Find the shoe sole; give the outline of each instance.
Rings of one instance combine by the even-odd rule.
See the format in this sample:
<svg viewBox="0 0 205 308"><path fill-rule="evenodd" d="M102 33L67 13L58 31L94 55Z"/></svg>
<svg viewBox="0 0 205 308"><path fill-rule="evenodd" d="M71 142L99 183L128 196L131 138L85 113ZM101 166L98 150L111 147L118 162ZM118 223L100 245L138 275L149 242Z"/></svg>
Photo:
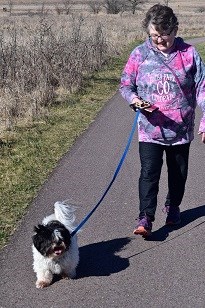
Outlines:
<svg viewBox="0 0 205 308"><path fill-rule="evenodd" d="M133 234L138 235L143 235L141 236L146 237L150 236L151 232L152 231L146 230L143 226L139 226L138 228L133 231Z"/></svg>

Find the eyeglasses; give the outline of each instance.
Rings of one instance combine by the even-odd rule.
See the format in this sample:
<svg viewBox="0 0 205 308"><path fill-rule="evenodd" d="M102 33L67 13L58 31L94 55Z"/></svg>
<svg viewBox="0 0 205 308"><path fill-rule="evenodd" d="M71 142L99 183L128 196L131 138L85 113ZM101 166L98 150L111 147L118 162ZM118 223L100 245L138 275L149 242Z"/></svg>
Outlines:
<svg viewBox="0 0 205 308"><path fill-rule="evenodd" d="M155 34L150 34L149 37L150 37L154 40L157 41L159 37L160 38L165 40L168 39L172 32L173 32L174 28L168 33L163 33L159 35Z"/></svg>

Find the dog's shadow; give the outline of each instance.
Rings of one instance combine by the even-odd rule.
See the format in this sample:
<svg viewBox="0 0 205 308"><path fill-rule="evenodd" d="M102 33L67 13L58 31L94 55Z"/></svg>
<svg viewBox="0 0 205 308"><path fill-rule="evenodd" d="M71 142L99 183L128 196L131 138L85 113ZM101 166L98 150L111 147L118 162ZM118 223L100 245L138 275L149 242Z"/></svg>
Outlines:
<svg viewBox="0 0 205 308"><path fill-rule="evenodd" d="M157 230L153 232L152 233L150 237L145 240L152 241L162 241L166 240L166 239L172 231L177 230L182 228L201 217L205 216L205 205L203 205L198 207L186 210L182 212L181 213L181 222L179 225L173 226L164 226Z"/></svg>
<svg viewBox="0 0 205 308"><path fill-rule="evenodd" d="M85 277L94 276L108 276L114 273L120 272L125 269L129 266L129 261L127 258L123 258L115 254L120 251L132 240L126 237L122 238L114 239L97 243L90 244L79 248L80 257L80 261L79 265L77 269L77 279Z"/></svg>

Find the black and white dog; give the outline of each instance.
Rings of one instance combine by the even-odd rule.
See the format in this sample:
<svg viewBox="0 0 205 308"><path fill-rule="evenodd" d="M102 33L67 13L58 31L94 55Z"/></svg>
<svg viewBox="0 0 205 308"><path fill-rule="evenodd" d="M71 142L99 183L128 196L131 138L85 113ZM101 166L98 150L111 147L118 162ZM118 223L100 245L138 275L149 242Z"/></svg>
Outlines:
<svg viewBox="0 0 205 308"><path fill-rule="evenodd" d="M56 202L54 205L54 213L44 218L41 224L34 227L33 246L32 244L33 256L33 269L37 276L36 287L39 288L43 288L49 286L52 282L54 273L60 275L64 278L75 278L76 274L76 269L79 262L79 251L77 241L77 236L75 235L71 237L71 233L75 228L75 216L74 214L75 208L63 202Z"/></svg>

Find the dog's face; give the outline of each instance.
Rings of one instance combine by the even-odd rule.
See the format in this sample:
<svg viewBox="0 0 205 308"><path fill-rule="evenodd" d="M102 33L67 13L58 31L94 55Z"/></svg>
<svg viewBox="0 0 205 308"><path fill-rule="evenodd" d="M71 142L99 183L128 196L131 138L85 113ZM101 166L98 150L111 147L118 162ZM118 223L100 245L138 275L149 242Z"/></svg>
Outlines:
<svg viewBox="0 0 205 308"><path fill-rule="evenodd" d="M35 247L43 256L51 258L58 258L64 254L64 252L68 250L71 242L71 237L70 233L65 227L63 224L56 220L52 220L54 221L51 221L46 225L39 224L38 226L34 227L35 234L33 237L33 243Z"/></svg>

